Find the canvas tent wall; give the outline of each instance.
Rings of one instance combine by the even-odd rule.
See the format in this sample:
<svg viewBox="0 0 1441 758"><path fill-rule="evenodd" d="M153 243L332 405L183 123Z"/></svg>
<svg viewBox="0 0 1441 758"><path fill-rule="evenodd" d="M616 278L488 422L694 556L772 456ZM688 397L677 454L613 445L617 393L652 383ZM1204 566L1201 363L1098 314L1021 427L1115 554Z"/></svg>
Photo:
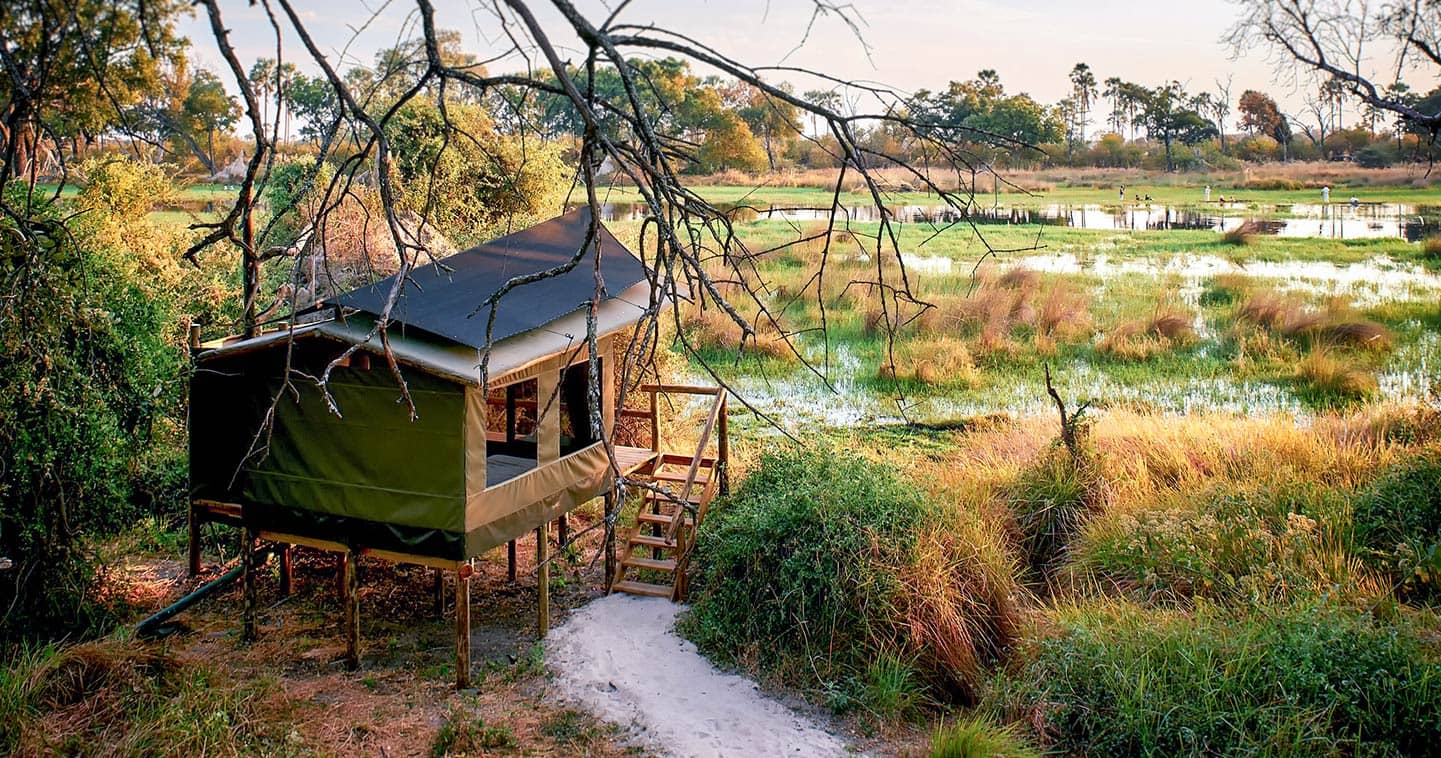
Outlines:
<svg viewBox="0 0 1441 758"><path fill-rule="evenodd" d="M508 477L487 476L489 446L504 440L503 430L487 429L488 408L480 377L488 311L476 307L513 276L553 269L587 245L591 219L584 209L463 252L414 273L393 309L388 341L416 408L414 421L385 360L352 360L332 372L329 384L334 409L313 381L333 359L357 345L361 355L383 355L380 340L371 334L393 279L340 296L343 318L211 347L198 355L191 393L192 496L197 503L234 505L233 519L253 529L444 561L464 561L531 530L607 489L609 457L599 441L561 455L561 401L543 403L536 416L534 466ZM579 371L587 363L585 303L594 295L594 252L589 252L571 272L517 288L496 305L495 326L486 364L491 388L532 381L538 398L560 397L564 370ZM651 304L651 286L641 263L601 228L601 269L609 294L596 311L600 356L614 355L613 340L627 332ZM605 430L613 429L613 361L601 360Z"/></svg>

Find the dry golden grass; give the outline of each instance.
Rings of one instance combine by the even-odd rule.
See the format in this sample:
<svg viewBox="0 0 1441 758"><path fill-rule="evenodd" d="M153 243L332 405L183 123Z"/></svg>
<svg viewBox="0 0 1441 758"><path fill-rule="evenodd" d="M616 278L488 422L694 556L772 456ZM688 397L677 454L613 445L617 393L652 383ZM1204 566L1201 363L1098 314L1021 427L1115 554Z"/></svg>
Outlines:
<svg viewBox="0 0 1441 758"><path fill-rule="evenodd" d="M1260 230L1261 225L1256 220L1248 220L1237 227L1223 233L1222 242L1229 245L1238 246L1245 246L1251 244L1255 236Z"/></svg>
<svg viewBox="0 0 1441 758"><path fill-rule="evenodd" d="M1388 350L1392 345L1391 333L1384 326L1368 320L1355 313L1348 301L1341 298L1332 298L1323 309L1312 309L1297 299L1281 295L1273 291L1254 292L1237 310L1238 319L1272 331L1283 337L1313 345L1359 348L1369 350Z"/></svg>
<svg viewBox="0 0 1441 758"><path fill-rule="evenodd" d="M1324 349L1317 349L1310 354L1297 365L1296 377L1314 392L1340 399L1362 399L1374 396L1378 388L1377 379L1368 372L1351 366Z"/></svg>
<svg viewBox="0 0 1441 758"><path fill-rule="evenodd" d="M1125 360L1146 360L1188 345L1196 339L1191 314L1165 308L1159 308L1148 317L1121 324L1108 333L1097 345L1097 351Z"/></svg>
<svg viewBox="0 0 1441 758"><path fill-rule="evenodd" d="M950 337L921 337L898 342L891 350L891 359L884 359L878 371L878 378L891 380L900 379L931 385L958 387L974 387L980 384L980 375L964 342Z"/></svg>
<svg viewBox="0 0 1441 758"><path fill-rule="evenodd" d="M1441 260L1441 235L1432 235L1423 242L1421 248L1422 255L1425 259L1433 261Z"/></svg>
<svg viewBox="0 0 1441 758"><path fill-rule="evenodd" d="M784 360L796 358L792 342L787 340L769 320L762 318L759 323L751 321L755 333L747 337L740 325L724 311L717 306L703 309L692 308L682 320L682 327L687 331L695 346L700 349L739 351L745 355Z"/></svg>

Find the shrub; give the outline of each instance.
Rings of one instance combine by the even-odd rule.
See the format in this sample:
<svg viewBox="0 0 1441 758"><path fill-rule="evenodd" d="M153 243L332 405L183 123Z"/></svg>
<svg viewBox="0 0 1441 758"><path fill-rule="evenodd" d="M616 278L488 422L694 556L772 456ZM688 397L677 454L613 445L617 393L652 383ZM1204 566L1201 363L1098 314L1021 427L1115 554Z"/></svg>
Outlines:
<svg viewBox="0 0 1441 758"><path fill-rule="evenodd" d="M92 583L97 568L90 555L91 539L117 531L143 513L178 505L183 480L182 397L185 355L177 343L180 329L170 304L151 295L149 284L118 251L94 247L59 228L56 218L26 230L36 237L27 242L7 217L0 221L0 276L24 296L0 299L0 503L0 555L14 560L14 568L0 574L0 637L93 634L109 624L108 611L95 602Z"/></svg>
<svg viewBox="0 0 1441 758"><path fill-rule="evenodd" d="M966 697L984 666L998 659L1010 645L1016 626L1014 566L1005 550L975 515L942 515L924 496L885 467L839 450L791 448L767 453L737 491L714 504L711 517L698 539L693 607L682 623L683 631L711 656L752 667L826 698L837 709L858 701L880 712L912 702L912 685L929 699Z"/></svg>
<svg viewBox="0 0 1441 758"><path fill-rule="evenodd" d="M1251 282L1248 277L1238 274L1220 274L1206 281L1199 299L1199 303L1204 306L1232 305L1251 289Z"/></svg>
<svg viewBox="0 0 1441 758"><path fill-rule="evenodd" d="M1032 714L1043 733L1054 736L1054 749L1069 754L1123 755L1328 754L1427 754L1441 737L1441 666L1424 642L1406 628L1387 625L1372 616L1323 605L1306 605L1271 611L1246 609L1248 615L1204 608L1193 614L1147 611L1132 606L1088 605L1060 612L1059 631L1041 642L1035 656L1017 675L998 677L989 699L1003 712Z"/></svg>
<svg viewBox="0 0 1441 758"><path fill-rule="evenodd" d="M1441 261L1441 235L1433 235L1426 238L1421 244L1421 249L1422 257L1428 261Z"/></svg>

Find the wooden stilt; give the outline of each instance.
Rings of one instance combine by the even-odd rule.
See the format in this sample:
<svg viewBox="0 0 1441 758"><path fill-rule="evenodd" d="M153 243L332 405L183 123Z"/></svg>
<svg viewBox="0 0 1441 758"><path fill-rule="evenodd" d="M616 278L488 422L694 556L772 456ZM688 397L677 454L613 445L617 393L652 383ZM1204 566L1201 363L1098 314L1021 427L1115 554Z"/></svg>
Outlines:
<svg viewBox="0 0 1441 758"><path fill-rule="evenodd" d="M456 681L458 689L467 689L470 685L471 643L470 614L470 578L473 567L467 562L456 571L456 591L455 598L456 620Z"/></svg>
<svg viewBox="0 0 1441 758"><path fill-rule="evenodd" d="M293 546L287 544L281 549L280 556L279 574L280 592L282 596L289 596L292 592L292 582L293 578L292 569L292 554Z"/></svg>
<svg viewBox="0 0 1441 758"><path fill-rule="evenodd" d="M256 546L257 538L254 530L246 529L242 541L242 555L244 595L243 608L242 640L246 642L254 641L257 637L256 628L256 620L258 603Z"/></svg>
<svg viewBox="0 0 1441 758"><path fill-rule="evenodd" d="M346 640L346 652L345 661L348 669L355 670L359 667L359 590L357 556L353 552L346 554L342 572L345 591L344 605L345 611L344 629Z"/></svg>
<svg viewBox="0 0 1441 758"><path fill-rule="evenodd" d="M193 503L189 510L189 573L192 578L198 576L201 570L201 523Z"/></svg>
<svg viewBox="0 0 1441 758"><path fill-rule="evenodd" d="M336 583L337 594L340 600L341 605L344 606L347 602L347 594L348 588L346 580L346 574L350 560L350 556L348 552L343 552L339 554L339 561L338 571L336 577Z"/></svg>
<svg viewBox="0 0 1441 758"><path fill-rule="evenodd" d="M515 540L510 540L507 545L508 561L508 579L512 584L517 580L517 544Z"/></svg>
<svg viewBox="0 0 1441 758"><path fill-rule="evenodd" d="M557 545L558 549L563 549L568 540L568 529L567 516L563 514L556 519L557 527Z"/></svg>
<svg viewBox="0 0 1441 758"><path fill-rule="evenodd" d="M538 636L544 638L548 632L549 620L549 583L550 573L548 559L548 531L549 523L545 522L536 529L536 548L538 605L537 612Z"/></svg>
<svg viewBox="0 0 1441 758"><path fill-rule="evenodd" d="M434 613L437 618L444 616L444 578L445 570L438 568L434 569L433 590Z"/></svg>
<svg viewBox="0 0 1441 758"><path fill-rule="evenodd" d="M614 580L616 565L616 543L615 526L612 522L616 498L614 488L604 494L604 515L606 522L604 553L604 586L606 593L610 592Z"/></svg>

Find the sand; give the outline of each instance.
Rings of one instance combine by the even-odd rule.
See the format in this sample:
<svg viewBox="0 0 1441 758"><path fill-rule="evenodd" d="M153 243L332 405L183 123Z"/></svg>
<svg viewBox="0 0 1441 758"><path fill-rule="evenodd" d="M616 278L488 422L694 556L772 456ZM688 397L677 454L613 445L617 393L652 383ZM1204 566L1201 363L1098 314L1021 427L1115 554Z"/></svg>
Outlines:
<svg viewBox="0 0 1441 758"><path fill-rule="evenodd" d="M682 756L829 756L846 754L845 742L821 728L816 720L760 692L754 681L720 671L673 631L675 617L683 607L665 600L618 594L600 598L577 610L545 640L546 659L561 695L608 721L630 727L639 743L660 754Z"/></svg>

